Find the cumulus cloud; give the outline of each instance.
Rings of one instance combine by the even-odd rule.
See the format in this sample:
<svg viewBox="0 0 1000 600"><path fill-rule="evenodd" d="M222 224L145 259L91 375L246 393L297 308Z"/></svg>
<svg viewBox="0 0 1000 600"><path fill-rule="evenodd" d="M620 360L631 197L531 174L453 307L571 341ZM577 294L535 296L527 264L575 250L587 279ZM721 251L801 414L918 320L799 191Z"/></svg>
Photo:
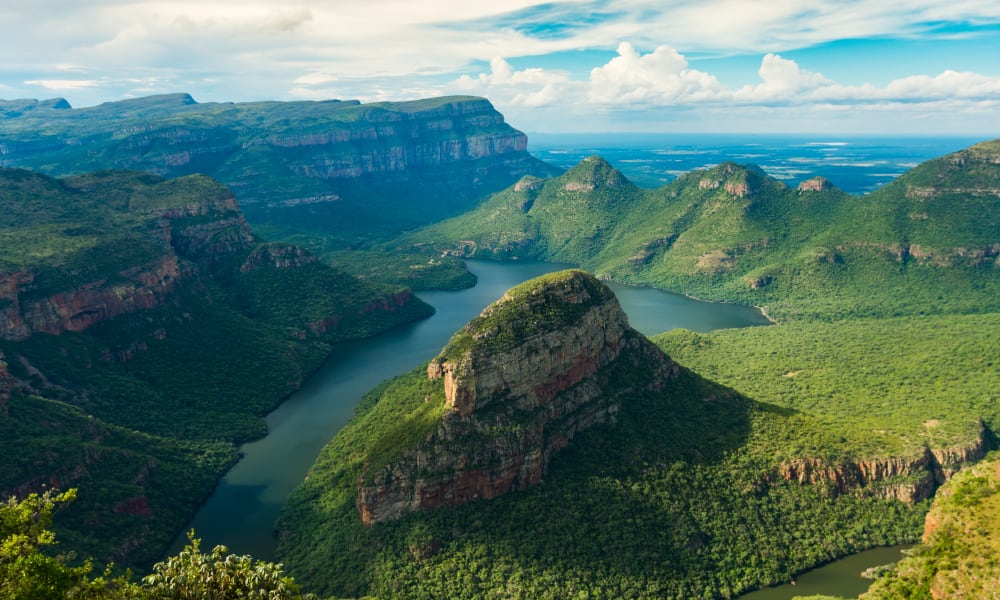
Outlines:
<svg viewBox="0 0 1000 600"><path fill-rule="evenodd" d="M777 101L781 102L794 101L804 98L815 98L820 90L837 86L834 82L826 78L822 74L803 69L794 61L785 59L778 55L769 53L762 59L762 63L758 71L761 83L747 86L735 91L732 96L735 100L764 103Z"/></svg>
<svg viewBox="0 0 1000 600"><path fill-rule="evenodd" d="M650 54L640 55L630 43L622 42L617 48L618 55L603 66L591 69L588 95L590 101L599 104L624 103L629 104L657 104L661 105L717 99L724 89L715 77L710 74L688 68L687 60L674 49L667 46L659 46Z"/></svg>
<svg viewBox="0 0 1000 600"><path fill-rule="evenodd" d="M494 57L490 62L490 73L480 73L476 78L465 75L461 76L454 84L455 88L464 92L485 95L511 105L527 107L541 107L563 102L570 103L576 101L577 92L582 84L572 81L568 73L564 71L529 68L516 71L504 58Z"/></svg>

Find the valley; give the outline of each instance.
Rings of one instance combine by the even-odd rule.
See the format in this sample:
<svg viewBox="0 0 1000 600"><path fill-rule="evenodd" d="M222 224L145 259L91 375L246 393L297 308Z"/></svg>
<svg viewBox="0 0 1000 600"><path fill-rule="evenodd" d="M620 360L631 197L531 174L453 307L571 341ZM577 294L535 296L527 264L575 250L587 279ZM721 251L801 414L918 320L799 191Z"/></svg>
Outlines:
<svg viewBox="0 0 1000 600"><path fill-rule="evenodd" d="M60 102L0 102L0 161L0 230L0 410L4 453L0 490L19 496L52 488L79 488L78 499L54 521L63 546L97 559L148 569L222 481L195 527L231 512L233 521L205 538L227 544L226 528L242 528L235 505L243 504L267 533L278 515L275 556L306 590L336 597L566 597L729 597L791 579L804 570L868 548L917 542L939 490L958 485L976 501L943 503L944 515L992 496L992 475L953 485L997 447L1000 365L1000 144L985 141L920 164L876 190L857 196L815 176L790 186L758 166L726 161L682 174L654 190L638 186L604 158L590 155L564 171L531 157L525 138L483 99L451 97L406 103L197 103L188 95L169 95L76 109ZM767 327L667 325L636 331L623 283L760 308L776 323ZM327 420L286 412L326 394L316 377L357 377L349 394ZM293 460L266 431L311 440ZM270 559L273 544L249 541L248 551ZM521 272L502 285L475 274ZM268 468L281 474L276 488L260 481ZM390 355L366 354L366 345L384 345ZM434 309L451 313L430 331ZM952 556L950 545L922 556Z"/></svg>

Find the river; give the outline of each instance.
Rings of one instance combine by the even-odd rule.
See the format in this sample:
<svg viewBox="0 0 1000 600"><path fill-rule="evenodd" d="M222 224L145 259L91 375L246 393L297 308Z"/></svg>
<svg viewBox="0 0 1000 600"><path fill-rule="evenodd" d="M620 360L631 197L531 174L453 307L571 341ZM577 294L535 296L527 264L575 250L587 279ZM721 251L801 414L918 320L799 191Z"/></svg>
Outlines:
<svg viewBox="0 0 1000 600"><path fill-rule="evenodd" d="M479 278L476 286L467 290L422 292L418 296L436 308L434 316L369 339L339 345L321 368L267 418L268 436L241 447L243 457L227 474L185 530L193 528L207 550L221 543L237 554L250 554L262 560L274 560L275 546L272 530L279 511L290 492L301 482L323 446L347 423L362 395L382 381L408 371L435 356L456 331L509 289L528 279L567 267L552 263L466 261L470 270ZM611 284L634 329L649 335L680 327L702 332L715 329L767 324L768 320L755 308L740 305L703 302L654 289ZM175 554L187 540L183 533L170 551Z"/></svg>
<svg viewBox="0 0 1000 600"><path fill-rule="evenodd" d="M790 600L798 596L827 595L854 598L867 590L873 581L861 576L862 572L869 568L896 562L902 557L902 551L912 546L904 546L881 547L857 553L804 573L796 578L795 584L787 584L763 589L740 596L737 600Z"/></svg>

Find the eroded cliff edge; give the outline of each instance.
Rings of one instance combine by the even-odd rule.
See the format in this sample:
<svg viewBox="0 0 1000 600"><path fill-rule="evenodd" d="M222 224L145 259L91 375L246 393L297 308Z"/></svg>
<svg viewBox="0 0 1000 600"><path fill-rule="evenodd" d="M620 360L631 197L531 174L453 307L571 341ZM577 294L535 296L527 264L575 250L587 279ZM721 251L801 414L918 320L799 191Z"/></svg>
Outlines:
<svg viewBox="0 0 1000 600"><path fill-rule="evenodd" d="M198 103L189 94L166 94L76 109L63 102L0 102L0 166L28 167L55 176L100 169L137 169L172 178L201 172L221 181L233 190L251 221L280 221L313 228L320 226L342 232L379 231L386 227L405 228L462 212L479 196L505 188L527 174L551 176L559 171L527 153L527 136L506 123L503 116L484 98L456 96L411 101L362 104L357 101Z"/></svg>
<svg viewBox="0 0 1000 600"><path fill-rule="evenodd" d="M358 481L357 512L364 525L389 521L416 511L443 506L458 506L477 499L491 499L512 490L525 489L541 482L551 458L579 432L599 423L614 422L622 402L640 387L656 388L677 375L678 367L654 345L631 328L612 291L591 276L575 269L537 278L511 290L460 331L427 367L427 377L443 390L444 414L423 442L383 465L368 463ZM652 371L652 377L631 378L639 364ZM425 401L441 401L437 393Z"/></svg>

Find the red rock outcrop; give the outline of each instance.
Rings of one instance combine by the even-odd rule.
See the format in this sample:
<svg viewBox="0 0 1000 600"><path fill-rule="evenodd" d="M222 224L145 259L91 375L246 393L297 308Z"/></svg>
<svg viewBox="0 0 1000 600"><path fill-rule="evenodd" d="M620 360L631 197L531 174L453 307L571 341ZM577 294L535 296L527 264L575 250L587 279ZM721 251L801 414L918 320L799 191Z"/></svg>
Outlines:
<svg viewBox="0 0 1000 600"><path fill-rule="evenodd" d="M834 189L833 184L827 179L821 176L817 176L800 182L796 189L801 193L808 191L823 192Z"/></svg>
<svg viewBox="0 0 1000 600"><path fill-rule="evenodd" d="M932 497L937 489L964 465L974 462L985 456L987 444L985 427L981 427L977 439L966 446L942 449L926 449L920 454L913 456L861 460L833 465L819 459L803 459L785 463L779 467L778 473L781 478L803 484L820 484L829 486L833 493L861 493L913 503Z"/></svg>
<svg viewBox="0 0 1000 600"><path fill-rule="evenodd" d="M428 363L428 379L442 382L447 410L436 431L424 443L375 473L365 473L358 482L357 514L365 525L392 520L414 511L442 506L456 506L478 499L490 499L515 489L524 489L540 482L552 457L579 432L596 424L614 421L624 395L637 389L620 381L645 370L647 375L634 378L634 386L655 386L677 374L677 367L647 340L631 329L613 294L593 277L573 270L528 291L521 285L489 308L457 335L439 356Z"/></svg>
<svg viewBox="0 0 1000 600"><path fill-rule="evenodd" d="M39 299L22 300L23 292L28 291L34 279L31 273L17 273L6 276L0 285L0 297L8 301L8 307L0 313L0 338L11 340L25 340L34 333L46 333L56 335L64 331L82 332L94 324L128 313L157 306L171 293L182 274L177 258L172 255L164 255L148 264L117 273L117 282L101 279Z"/></svg>

